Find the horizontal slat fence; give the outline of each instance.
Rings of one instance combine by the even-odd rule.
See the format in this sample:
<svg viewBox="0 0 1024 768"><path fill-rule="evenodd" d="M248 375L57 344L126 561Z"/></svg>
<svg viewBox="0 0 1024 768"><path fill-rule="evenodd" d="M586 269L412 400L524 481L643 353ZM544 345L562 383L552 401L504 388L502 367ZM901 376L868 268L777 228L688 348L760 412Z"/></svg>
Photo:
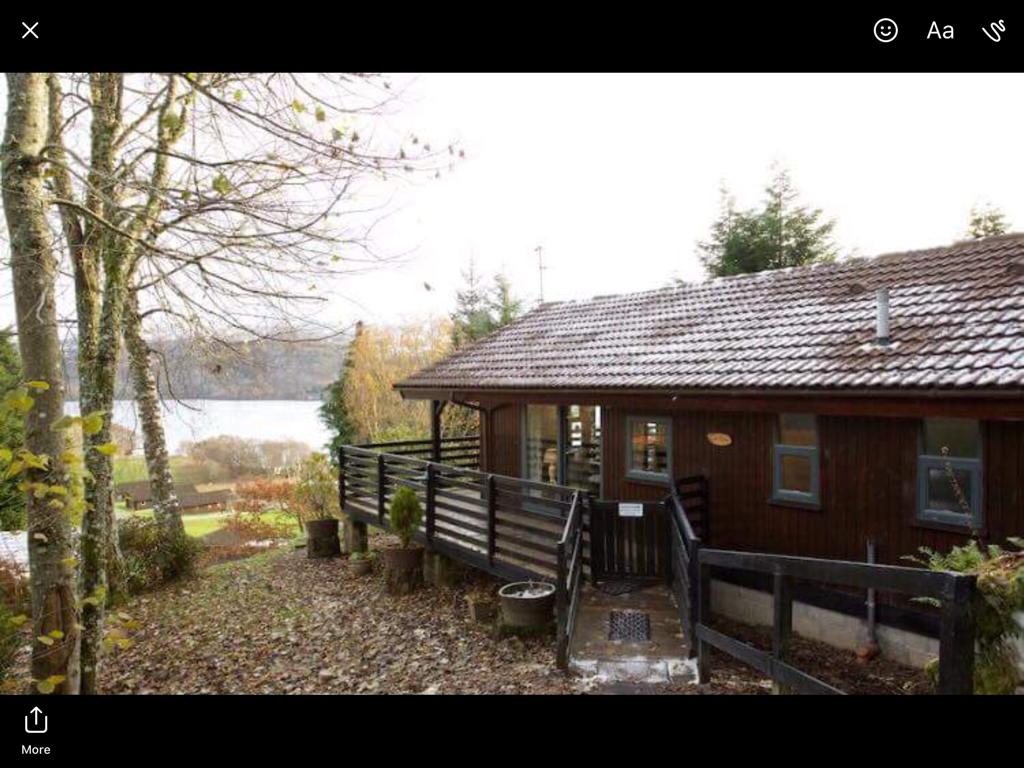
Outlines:
<svg viewBox="0 0 1024 768"><path fill-rule="evenodd" d="M469 469L478 469L480 454L480 435L443 438L439 440L440 456L436 458L438 462L452 466ZM416 458L429 461L435 460L433 442L429 439L398 441L361 445L357 447L394 456Z"/></svg>
<svg viewBox="0 0 1024 768"><path fill-rule="evenodd" d="M702 683L709 680L709 647L714 647L746 663L772 678L777 687L808 694L834 694L843 692L795 667L789 661L789 645L792 632L793 582L800 580L881 592L892 592L940 600L942 607L938 686L938 693L969 694L973 692L974 646L974 626L971 607L976 587L975 576L905 567L702 548L698 548L700 600L696 630L699 678ZM709 626L711 611L710 587L713 566L771 574L774 581L772 651L760 650Z"/></svg>
<svg viewBox="0 0 1024 768"><path fill-rule="evenodd" d="M484 473L468 468L428 461L414 456L378 452L372 448L343 446L339 455L340 476L339 485L343 511L357 520L389 529L389 509L397 488L404 486L414 490L424 509L424 521L414 538L434 549L504 577L554 579L557 571L557 547L573 504L575 489Z"/></svg>

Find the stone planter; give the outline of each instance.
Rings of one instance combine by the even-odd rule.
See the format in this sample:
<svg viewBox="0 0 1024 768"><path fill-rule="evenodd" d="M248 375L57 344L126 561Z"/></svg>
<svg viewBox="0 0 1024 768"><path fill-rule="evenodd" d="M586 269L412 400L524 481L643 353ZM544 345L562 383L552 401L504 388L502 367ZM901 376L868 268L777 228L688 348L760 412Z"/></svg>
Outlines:
<svg viewBox="0 0 1024 768"><path fill-rule="evenodd" d="M497 612L497 603L493 596L489 595L484 596L468 595L466 600L470 616L473 621L480 623L490 623L495 619Z"/></svg>
<svg viewBox="0 0 1024 768"><path fill-rule="evenodd" d="M551 622L555 601L555 586L544 582L514 582L501 588L499 594L503 623L510 627L525 629L540 629L545 627Z"/></svg>
<svg viewBox="0 0 1024 768"><path fill-rule="evenodd" d="M339 519L320 519L304 522L307 534L307 558L327 558L340 556L341 550L338 532L339 528Z"/></svg>
<svg viewBox="0 0 1024 768"><path fill-rule="evenodd" d="M396 595L409 594L423 584L423 560L424 550L419 547L395 547L382 550L386 588L389 594Z"/></svg>

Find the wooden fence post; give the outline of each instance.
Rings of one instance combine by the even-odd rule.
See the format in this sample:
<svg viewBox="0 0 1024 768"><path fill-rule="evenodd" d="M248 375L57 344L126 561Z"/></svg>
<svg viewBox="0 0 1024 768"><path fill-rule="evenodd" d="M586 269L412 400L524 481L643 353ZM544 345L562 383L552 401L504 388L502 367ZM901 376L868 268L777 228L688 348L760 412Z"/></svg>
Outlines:
<svg viewBox="0 0 1024 768"><path fill-rule="evenodd" d="M700 580L699 559L700 545L697 541L683 542L687 548L688 558L687 589L687 607L688 635L690 643L689 657L694 658L697 654L696 629L699 619L700 601L701 597L700 588Z"/></svg>
<svg viewBox="0 0 1024 768"><path fill-rule="evenodd" d="M494 475L490 473L487 477L487 513L488 535L487 544L488 560L491 565L493 565L496 549L496 491Z"/></svg>
<svg viewBox="0 0 1024 768"><path fill-rule="evenodd" d="M698 571L698 626L706 624L710 621L711 605L711 573L710 566L700 563ZM705 684L710 681L710 645L702 640L698 639L698 683Z"/></svg>
<svg viewBox="0 0 1024 768"><path fill-rule="evenodd" d="M442 428L441 423L441 416L445 406L445 401L433 400L431 404L431 460L437 463L441 463L441 432Z"/></svg>
<svg viewBox="0 0 1024 768"><path fill-rule="evenodd" d="M710 527L710 515L709 484L708 478L706 474L701 474L699 486L702 493L702 506L703 521L702 530L700 535L703 542L711 546Z"/></svg>
<svg viewBox="0 0 1024 768"><path fill-rule="evenodd" d="M435 525L436 501L435 493L436 489L436 469L433 463L427 464L426 481L426 538L429 545L433 542Z"/></svg>
<svg viewBox="0 0 1024 768"><path fill-rule="evenodd" d="M779 661L784 661L787 655L792 632L792 607L793 597L791 579L778 572L773 575L773 615L772 656ZM775 680L773 674L773 694L789 693L790 691Z"/></svg>
<svg viewBox="0 0 1024 768"><path fill-rule="evenodd" d="M561 669L565 669L567 665L567 653L568 645L567 630L568 598L566 581L567 577L565 551L565 544L560 540L556 546L557 561L556 578L556 664Z"/></svg>
<svg viewBox="0 0 1024 768"><path fill-rule="evenodd" d="M382 527L384 523L386 486L386 464L384 455L382 453L377 456L377 467L378 475L377 479L378 503L378 517Z"/></svg>
<svg viewBox="0 0 1024 768"><path fill-rule="evenodd" d="M942 601L941 618L938 693L945 694L969 695L973 693L973 685L975 654L975 625L972 606L976 588L976 576L951 575L949 593Z"/></svg>

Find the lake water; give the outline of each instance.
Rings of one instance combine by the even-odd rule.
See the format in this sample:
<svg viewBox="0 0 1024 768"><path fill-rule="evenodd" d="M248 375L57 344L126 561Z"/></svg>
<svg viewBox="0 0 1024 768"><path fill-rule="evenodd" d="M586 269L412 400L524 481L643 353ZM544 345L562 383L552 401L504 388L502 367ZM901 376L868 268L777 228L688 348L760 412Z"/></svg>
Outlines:
<svg viewBox="0 0 1024 768"><path fill-rule="evenodd" d="M220 435L228 435L251 439L269 440L288 439L300 441L317 450L322 450L329 439L328 431L318 417L319 401L267 401L185 400L180 403L170 402L163 404L163 418L168 448L172 453L179 453L182 442L193 442ZM114 402L114 422L134 431L137 437L137 453L141 453L142 437L134 401L122 400ZM78 401L68 401L65 410L72 415L79 415Z"/></svg>

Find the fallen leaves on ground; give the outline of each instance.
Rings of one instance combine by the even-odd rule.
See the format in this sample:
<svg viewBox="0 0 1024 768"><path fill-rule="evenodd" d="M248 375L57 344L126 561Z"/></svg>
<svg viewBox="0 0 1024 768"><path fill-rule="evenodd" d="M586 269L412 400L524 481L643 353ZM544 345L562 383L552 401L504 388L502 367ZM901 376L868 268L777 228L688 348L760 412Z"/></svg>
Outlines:
<svg viewBox="0 0 1024 768"><path fill-rule="evenodd" d="M555 668L552 638L495 640L487 627L471 622L465 610L464 589L426 588L406 597L386 596L380 574L355 578L345 559L309 560L302 551L280 550L208 568L196 578L134 600L125 608L141 622L132 647L108 656L103 667L103 689L110 693L574 693L578 688Z"/></svg>

